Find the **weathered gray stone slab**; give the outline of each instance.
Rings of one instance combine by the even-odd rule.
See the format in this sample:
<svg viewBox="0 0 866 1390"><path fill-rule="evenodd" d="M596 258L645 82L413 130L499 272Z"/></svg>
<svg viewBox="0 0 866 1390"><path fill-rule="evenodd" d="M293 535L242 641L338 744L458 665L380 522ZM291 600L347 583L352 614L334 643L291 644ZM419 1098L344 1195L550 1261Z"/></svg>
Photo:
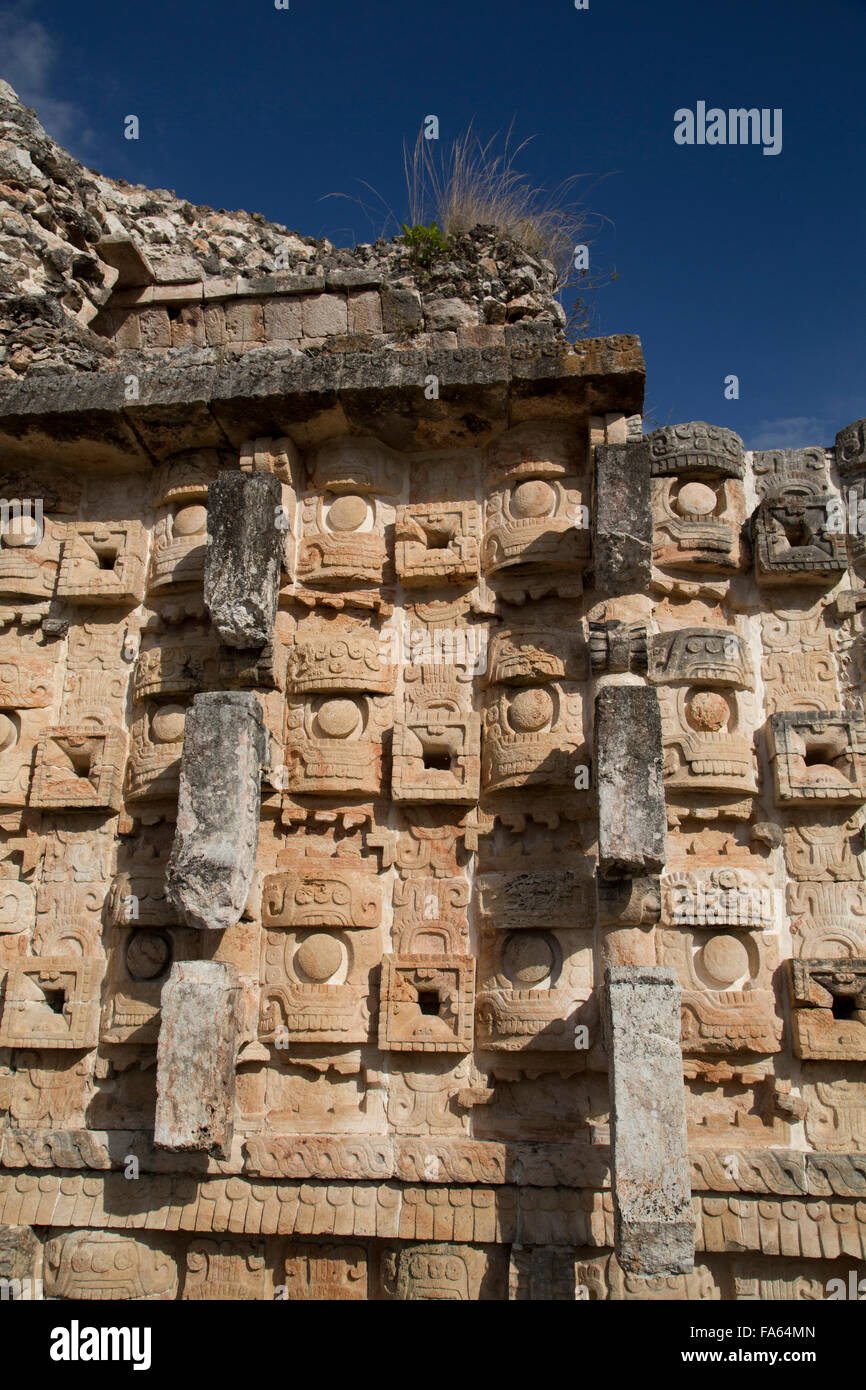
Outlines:
<svg viewBox="0 0 866 1390"><path fill-rule="evenodd" d="M663 758L660 707L655 689L645 686L608 686L597 694L595 710L595 750L599 807L599 871L605 877L657 875L665 863L666 817L663 783Z"/></svg>
<svg viewBox="0 0 866 1390"><path fill-rule="evenodd" d="M285 521L281 530L281 487L278 479L271 473L248 474L232 471L220 474L210 486L208 494L208 537L204 582L205 602L222 641L233 648L260 648L271 640L277 610Z"/></svg>
<svg viewBox="0 0 866 1390"><path fill-rule="evenodd" d="M594 548L595 588L600 593L611 596L648 591L652 567L652 524L649 450L643 442L630 444L599 446L596 450L596 465L594 523Z"/></svg>
<svg viewBox="0 0 866 1390"><path fill-rule="evenodd" d="M643 1275L688 1273L694 1266L694 1219L692 1214L680 1032L681 991L674 971L666 967L608 967L605 996L608 1042L616 1253L623 1270Z"/></svg>
<svg viewBox="0 0 866 1390"><path fill-rule="evenodd" d="M157 1097L154 1142L156 1147L176 1151L201 1151L227 1157L232 1138L240 988L234 966L214 961L176 962L161 993L161 1019L157 1055Z"/></svg>
<svg viewBox="0 0 866 1390"><path fill-rule="evenodd" d="M188 926L221 931L238 923L250 891L258 841L262 767L266 758L267 738L261 708L254 694L247 692L222 692L197 694L186 720L175 838L166 874L166 895Z"/></svg>

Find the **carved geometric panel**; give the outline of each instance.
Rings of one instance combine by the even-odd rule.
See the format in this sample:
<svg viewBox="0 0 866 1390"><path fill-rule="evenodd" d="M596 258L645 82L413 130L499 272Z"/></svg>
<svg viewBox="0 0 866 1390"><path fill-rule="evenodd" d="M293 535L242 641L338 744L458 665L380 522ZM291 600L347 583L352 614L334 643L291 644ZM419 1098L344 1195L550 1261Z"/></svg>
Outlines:
<svg viewBox="0 0 866 1390"><path fill-rule="evenodd" d="M794 1051L798 1057L815 1060L866 1060L866 958L802 958L788 962Z"/></svg>
<svg viewBox="0 0 866 1390"><path fill-rule="evenodd" d="M475 957L410 955L400 956L387 955L383 958L380 1000L379 1047L386 1051L420 1052L469 1051L472 1047L475 965Z"/></svg>
<svg viewBox="0 0 866 1390"><path fill-rule="evenodd" d="M777 805L809 806L817 802L835 805L859 804L866 800L866 721L862 714L830 713L797 711L772 714L768 726L769 754L774 766L775 792Z"/></svg>
<svg viewBox="0 0 866 1390"><path fill-rule="evenodd" d="M6 979L2 1017L0 1021L0 1047L35 1047L49 1049L89 1048L97 1046L99 1029L100 988L106 963L99 959L68 956L46 956L24 960L9 969Z"/></svg>
<svg viewBox="0 0 866 1390"><path fill-rule="evenodd" d="M364 1246L336 1243L292 1244L285 1259L284 1276L285 1298L290 1301L354 1301L367 1299L367 1254Z"/></svg>
<svg viewBox="0 0 866 1390"><path fill-rule="evenodd" d="M121 522L80 522L70 527L64 546L57 589L58 596L79 603L114 604L137 604L143 599L147 548L147 533L139 521Z"/></svg>
<svg viewBox="0 0 866 1390"><path fill-rule="evenodd" d="M127 746L127 734L123 729L87 728L60 726L46 730L38 741L34 774L29 803L34 807L90 810L99 808L118 810L122 807L122 785Z"/></svg>

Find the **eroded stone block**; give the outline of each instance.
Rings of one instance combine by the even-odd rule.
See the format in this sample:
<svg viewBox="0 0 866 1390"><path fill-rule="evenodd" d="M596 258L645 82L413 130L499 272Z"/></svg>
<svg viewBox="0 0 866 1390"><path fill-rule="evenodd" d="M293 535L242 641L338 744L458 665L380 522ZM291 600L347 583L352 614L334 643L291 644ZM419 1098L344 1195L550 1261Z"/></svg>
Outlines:
<svg viewBox="0 0 866 1390"><path fill-rule="evenodd" d="M214 961L193 961L175 964L162 991L160 1029L157 1056L157 1099L154 1138L155 1146L177 1152L206 1152L226 1156L232 1140L238 1025L239 985L234 967Z"/></svg>
<svg viewBox="0 0 866 1390"><path fill-rule="evenodd" d="M250 891L258 841L262 767L266 756L266 734L261 708L255 695L239 692L197 694L186 720L175 839L167 873L166 894L189 926L220 930L237 924Z"/></svg>
<svg viewBox="0 0 866 1390"><path fill-rule="evenodd" d="M673 971L662 967L609 967L606 976L606 1005L609 1040L611 1118L617 1258L623 1270L637 1275L682 1274L692 1271L694 1260L694 1222L692 1213L680 1040L680 991Z"/></svg>
<svg viewBox="0 0 866 1390"><path fill-rule="evenodd" d="M596 588L607 596L646 591L650 581L652 550L652 513L650 503L650 467L649 452L644 442L619 445L603 445L596 448L596 476L593 544Z"/></svg>
<svg viewBox="0 0 866 1390"><path fill-rule="evenodd" d="M604 688L596 698L595 748L599 805L599 867L604 877L634 876L658 873L664 864L666 821L662 775L661 720L656 692L648 687L622 686Z"/></svg>
<svg viewBox="0 0 866 1390"><path fill-rule="evenodd" d="M205 603L223 642L230 647L243 648L261 647L271 640L277 610L284 531L280 482L274 474L227 471L215 479L208 491L208 537L204 579Z"/></svg>

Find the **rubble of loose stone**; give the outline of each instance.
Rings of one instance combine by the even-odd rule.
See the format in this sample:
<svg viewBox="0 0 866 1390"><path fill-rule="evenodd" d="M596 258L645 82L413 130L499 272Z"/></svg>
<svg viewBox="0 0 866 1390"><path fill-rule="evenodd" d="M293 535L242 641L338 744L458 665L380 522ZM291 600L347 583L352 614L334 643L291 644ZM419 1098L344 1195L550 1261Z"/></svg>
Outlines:
<svg viewBox="0 0 866 1390"><path fill-rule="evenodd" d="M0 81L0 377L107 370L130 371L153 350L166 350L178 365L234 356L271 339L296 344L296 351L316 351L335 339L360 344L372 335L391 337L395 348L432 339L444 346L488 346L504 341L507 327L537 325L549 335L562 335L566 315L555 296L556 272L550 262L540 261L492 227L478 227L452 241L447 259L426 268L417 265L401 237L339 250L327 240L301 236L257 213L229 212L191 204L171 192L134 185L87 170L46 134L33 111L22 106L10 85ZM258 338L221 332L215 343L180 330L166 342L146 342L131 348L111 337L113 304L130 283L110 242L131 237L158 288L223 283L226 297L264 294L264 281L316 296L327 288L348 296L353 313L325 303L297 333L286 333L279 322ZM382 289L371 298L370 284Z"/></svg>

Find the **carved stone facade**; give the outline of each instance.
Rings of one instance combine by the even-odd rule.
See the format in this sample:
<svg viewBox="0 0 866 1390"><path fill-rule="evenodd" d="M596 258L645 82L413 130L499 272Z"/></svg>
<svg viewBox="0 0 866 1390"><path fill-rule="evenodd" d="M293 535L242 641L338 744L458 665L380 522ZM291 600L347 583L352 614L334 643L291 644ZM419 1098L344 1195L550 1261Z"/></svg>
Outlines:
<svg viewBox="0 0 866 1390"><path fill-rule="evenodd" d="M0 533L0 1277L40 1278L48 1299L214 1300L813 1299L858 1266L866 1245L866 715L866 561L857 535L838 525L842 493L866 476L865 422L841 430L835 447L750 453L732 431L695 421L642 434L643 361L634 337L567 343L551 319L422 332L437 316L420 291L334 266L261 282L160 281L144 257L145 281L108 288L96 327L123 359L108 370L0 385L0 491L39 502L40 523ZM105 267L138 264L131 238L104 242ZM135 400L123 394L126 367L139 375Z"/></svg>

